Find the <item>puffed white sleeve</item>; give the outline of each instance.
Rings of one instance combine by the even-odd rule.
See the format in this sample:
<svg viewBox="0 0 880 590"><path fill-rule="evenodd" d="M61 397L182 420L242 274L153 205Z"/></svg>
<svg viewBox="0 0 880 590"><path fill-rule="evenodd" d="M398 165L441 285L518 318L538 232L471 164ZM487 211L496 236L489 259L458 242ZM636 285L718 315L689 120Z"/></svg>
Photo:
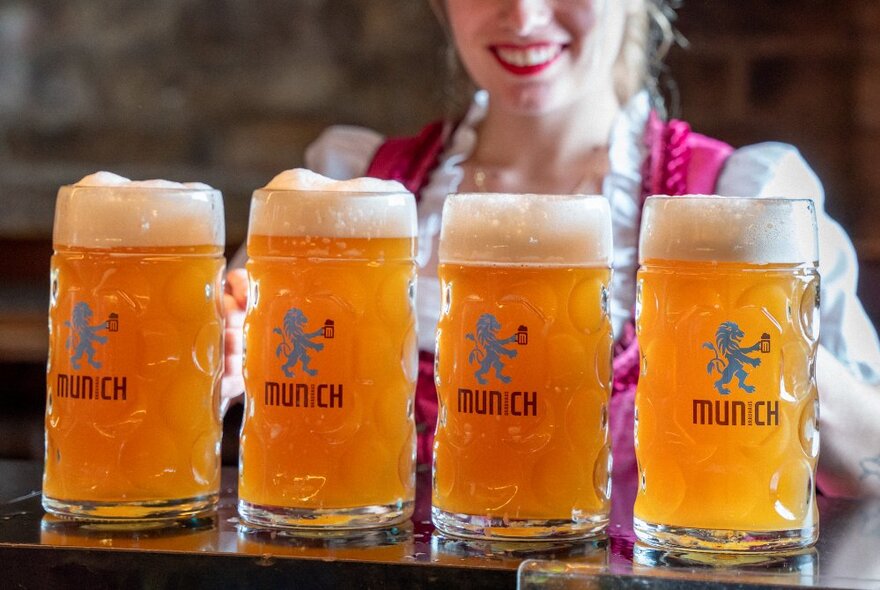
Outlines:
<svg viewBox="0 0 880 590"><path fill-rule="evenodd" d="M738 149L730 156L718 181L717 192L722 195L740 196L810 198L815 202L818 222L821 287L820 296L820 343L855 376L866 383L880 384L880 345L876 331L856 294L858 263L853 245L841 226L826 213L824 206L825 194L821 182L795 147L781 143L764 143Z"/></svg>
<svg viewBox="0 0 880 590"><path fill-rule="evenodd" d="M338 125L325 129L318 138L307 147L305 154L305 163L307 168L336 180L346 180L364 175L376 151L384 139L382 135L372 130L361 127Z"/></svg>

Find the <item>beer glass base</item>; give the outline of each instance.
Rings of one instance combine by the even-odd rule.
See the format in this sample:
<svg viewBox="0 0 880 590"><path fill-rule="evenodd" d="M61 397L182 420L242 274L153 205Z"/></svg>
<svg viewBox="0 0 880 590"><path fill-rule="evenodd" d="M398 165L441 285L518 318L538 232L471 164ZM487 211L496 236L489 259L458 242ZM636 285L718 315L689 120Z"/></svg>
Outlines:
<svg viewBox="0 0 880 590"><path fill-rule="evenodd" d="M189 519L215 510L220 496L215 493L190 498L146 501L106 502L64 500L43 496L42 505L46 512L59 517L86 521L116 523L168 521Z"/></svg>
<svg viewBox="0 0 880 590"><path fill-rule="evenodd" d="M818 524L801 528L773 531L756 531L717 529L702 529L670 526L649 523L634 517L633 528L639 540L651 546L722 552L770 552L791 550L813 546L818 538Z"/></svg>
<svg viewBox="0 0 880 590"><path fill-rule="evenodd" d="M251 525L286 529L340 531L387 527L406 521L412 516L414 508L413 500L383 505L362 506L351 508L313 509L253 504L239 499L238 512L243 521Z"/></svg>
<svg viewBox="0 0 880 590"><path fill-rule="evenodd" d="M520 540L524 541L570 539L581 539L599 536L604 533L608 523L608 515L594 515L571 519L523 519L491 517L453 513L432 507L432 520L435 527L444 534L467 538L493 540Z"/></svg>
<svg viewBox="0 0 880 590"><path fill-rule="evenodd" d="M764 571L771 569L775 573L813 573L818 566L818 554L815 548L804 548L784 551L760 552L716 552L701 550L673 548L661 548L649 546L637 541L633 548L633 560L635 564L651 567L727 568Z"/></svg>

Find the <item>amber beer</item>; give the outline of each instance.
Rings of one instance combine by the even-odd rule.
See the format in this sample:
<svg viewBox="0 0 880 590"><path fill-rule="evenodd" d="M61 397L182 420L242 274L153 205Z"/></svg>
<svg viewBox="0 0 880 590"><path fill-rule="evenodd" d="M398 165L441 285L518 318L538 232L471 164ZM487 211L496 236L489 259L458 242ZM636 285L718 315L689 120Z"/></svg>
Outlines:
<svg viewBox="0 0 880 590"><path fill-rule="evenodd" d="M260 189L253 194L248 241L250 294L245 322L245 362L246 410L241 434L239 496L239 513L249 523L279 527L341 529L379 526L407 519L413 510L415 434L413 404L418 365L414 308L416 223L414 197L400 186L389 192L362 192L356 182L343 191Z"/></svg>
<svg viewBox="0 0 880 590"><path fill-rule="evenodd" d="M437 340L437 380L440 409L434 449L433 521L445 533L486 538L520 538L583 537L601 532L608 522L611 460L607 416L611 377L611 333L608 300L611 272L611 229L608 202L600 197L493 194L452 194L444 205L439 254L442 303Z"/></svg>
<svg viewBox="0 0 880 590"><path fill-rule="evenodd" d="M816 216L810 200L762 199L723 197L655 197L648 199L643 216L638 279L637 330L643 361L636 398L636 446L640 483L634 510L635 531L641 540L653 544L720 550L760 550L801 547L813 544L819 535L814 476L819 447L817 394L814 370L818 331L819 278Z"/></svg>
<svg viewBox="0 0 880 590"><path fill-rule="evenodd" d="M51 514L92 519L160 519L190 516L214 507L219 491L221 423L219 413L219 380L222 368L222 320L220 302L224 237L221 193L200 186L131 183L115 186L88 186L89 176L82 184L60 188L55 214L49 319L50 340L47 385L46 446L43 505Z"/></svg>

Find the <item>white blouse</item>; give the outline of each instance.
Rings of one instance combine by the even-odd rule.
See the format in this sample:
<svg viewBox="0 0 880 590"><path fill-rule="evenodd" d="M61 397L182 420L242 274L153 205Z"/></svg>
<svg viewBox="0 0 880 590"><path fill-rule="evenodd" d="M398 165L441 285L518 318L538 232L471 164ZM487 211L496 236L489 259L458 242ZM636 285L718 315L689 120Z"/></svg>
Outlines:
<svg viewBox="0 0 880 590"><path fill-rule="evenodd" d="M736 150L727 161L718 181L717 192L722 195L811 198L815 201L819 227L821 291L821 319L820 342L857 377L871 383L880 383L880 343L875 330L856 295L858 268L854 248L842 228L824 212L824 187L794 146L778 143L763 143ZM647 92L635 96L618 117L610 137L610 171L604 181L603 194L611 203L614 249L611 315L615 335L631 319L635 301L636 254L642 179L641 166L646 155L641 138L651 109ZM443 202L448 194L456 192L463 179L462 163L470 156L476 145L477 127L487 113L488 93L478 92L469 111L456 129L423 191L419 207L419 279L417 301L420 350L433 351L435 330L440 311L440 289L437 274L437 251ZM335 126L327 129L306 151L306 167L332 178L345 179L363 175L384 137L372 130L348 126Z"/></svg>

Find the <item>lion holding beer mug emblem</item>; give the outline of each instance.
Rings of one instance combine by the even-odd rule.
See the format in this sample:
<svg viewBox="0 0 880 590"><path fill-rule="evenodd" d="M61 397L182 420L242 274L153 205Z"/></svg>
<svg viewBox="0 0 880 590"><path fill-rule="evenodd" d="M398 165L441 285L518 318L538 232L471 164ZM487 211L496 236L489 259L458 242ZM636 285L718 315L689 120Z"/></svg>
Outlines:
<svg viewBox="0 0 880 590"><path fill-rule="evenodd" d="M89 322L93 316L93 312L88 304L84 302L80 302L75 305L72 315L72 321L65 321L64 325L73 331L66 342L66 349L74 348L74 354L71 360L72 365L75 370L81 370L80 360L84 354L89 365L96 369L100 369L103 364L93 359L96 352L93 344L106 344L107 338L96 333L106 328L106 322L101 322L91 326Z"/></svg>
<svg viewBox="0 0 880 590"><path fill-rule="evenodd" d="M501 374L504 367L502 356L513 358L517 355L517 350L505 348L504 345L516 342L518 336L517 332L505 339L499 339L497 333L501 328L499 321L491 314L486 313L481 316L477 323L476 336L473 332L466 334L466 338L475 344L468 358L469 365L477 363L481 366L475 373L475 377L480 384L484 385L488 382L483 376L493 368L496 376L502 383L510 383L511 377Z"/></svg>
<svg viewBox="0 0 880 590"><path fill-rule="evenodd" d="M281 368L287 378L295 377L293 370L297 364L301 364L302 371L311 376L317 376L317 370L309 368L311 358L308 354L309 348L319 353L323 348L324 344L312 342L314 339L324 335L324 326L311 333L305 333L305 326L308 320L302 311L297 308L291 308L286 312L283 322L283 329L275 328L272 332L281 335L282 340L276 349L276 356L287 360Z"/></svg>
<svg viewBox="0 0 880 590"><path fill-rule="evenodd" d="M731 391L724 386L730 383L736 377L740 388L747 393L754 393L755 387L744 383L749 374L745 371L745 364L756 368L762 361L758 358L750 356L746 353L757 352L769 352L769 335L765 334L757 343L747 348L742 348L740 343L745 334L737 324L732 322L723 322L716 331L715 346L710 342L703 343L702 347L712 351L715 356L707 365L707 373L711 375L714 369L722 377L713 384L720 395L728 395Z"/></svg>

